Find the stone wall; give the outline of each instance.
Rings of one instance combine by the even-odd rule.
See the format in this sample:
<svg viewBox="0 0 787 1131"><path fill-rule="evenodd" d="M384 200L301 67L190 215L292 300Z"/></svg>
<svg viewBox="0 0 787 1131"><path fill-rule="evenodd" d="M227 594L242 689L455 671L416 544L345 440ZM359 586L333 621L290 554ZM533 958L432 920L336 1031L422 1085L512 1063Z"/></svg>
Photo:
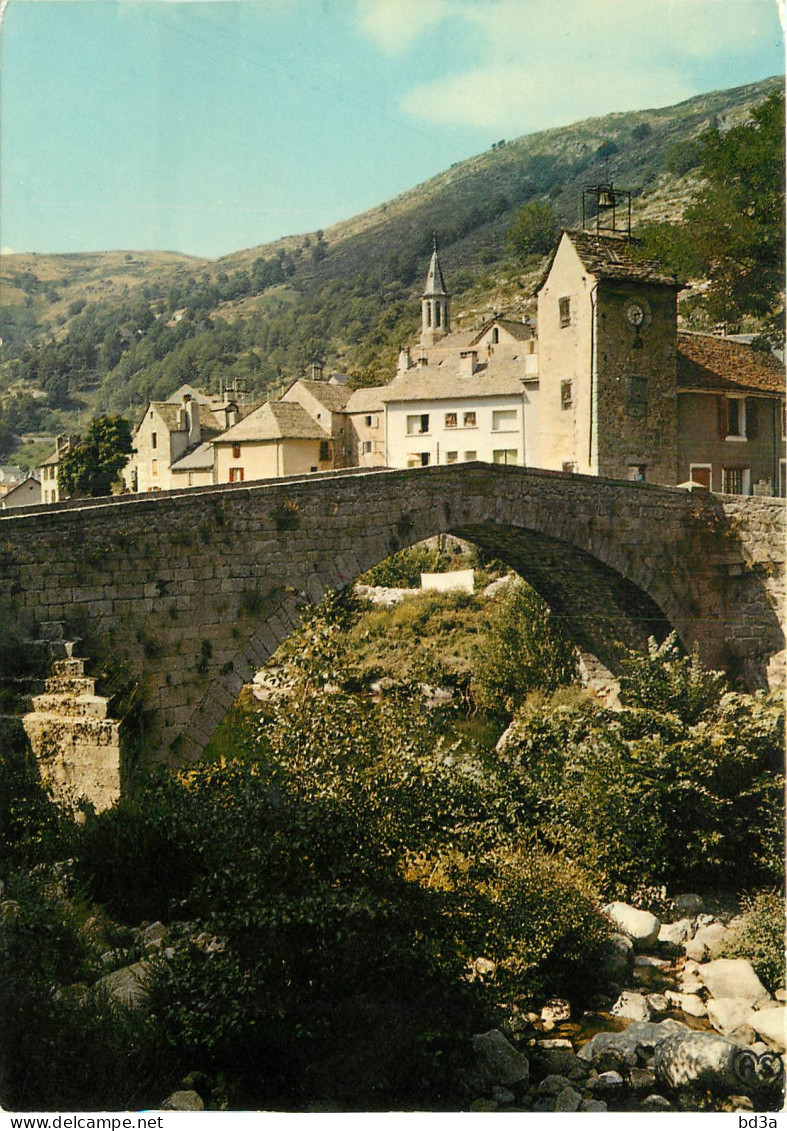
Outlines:
<svg viewBox="0 0 787 1131"><path fill-rule="evenodd" d="M148 747L161 759L180 764L198 756L242 686L299 622L299 607L345 585L397 549L442 532L473 540L514 565L552 604L580 645L615 671L619 644L637 644L674 626L687 648L697 643L706 662L744 672L751 685L763 684L769 660L785 646L778 613L784 608L784 509L779 500L728 497L521 468L478 464L399 471L349 471L284 480L64 504L0 515L0 613L23 622L63 621L99 670L109 659L124 666L149 714Z"/></svg>

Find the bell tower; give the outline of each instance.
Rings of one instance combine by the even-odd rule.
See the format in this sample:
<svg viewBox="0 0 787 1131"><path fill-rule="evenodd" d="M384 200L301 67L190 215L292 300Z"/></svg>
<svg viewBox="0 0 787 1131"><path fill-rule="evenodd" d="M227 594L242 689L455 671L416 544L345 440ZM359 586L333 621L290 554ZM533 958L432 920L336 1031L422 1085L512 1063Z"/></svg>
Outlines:
<svg viewBox="0 0 787 1131"><path fill-rule="evenodd" d="M432 346L450 332L450 322L449 295L446 289L438 257L436 235L433 235L433 250L422 300L422 320L421 347L426 348Z"/></svg>

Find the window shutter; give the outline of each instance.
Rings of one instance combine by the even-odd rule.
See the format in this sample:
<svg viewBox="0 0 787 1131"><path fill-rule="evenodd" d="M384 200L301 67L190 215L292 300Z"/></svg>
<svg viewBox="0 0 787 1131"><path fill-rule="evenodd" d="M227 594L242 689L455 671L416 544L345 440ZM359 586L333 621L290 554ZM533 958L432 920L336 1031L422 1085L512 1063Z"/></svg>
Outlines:
<svg viewBox="0 0 787 1131"><path fill-rule="evenodd" d="M721 437L726 438L728 431L728 420L727 401L724 396L719 396L718 400L719 432Z"/></svg>
<svg viewBox="0 0 787 1131"><path fill-rule="evenodd" d="M755 441L758 437L758 402L756 398L746 398L746 431L747 439Z"/></svg>

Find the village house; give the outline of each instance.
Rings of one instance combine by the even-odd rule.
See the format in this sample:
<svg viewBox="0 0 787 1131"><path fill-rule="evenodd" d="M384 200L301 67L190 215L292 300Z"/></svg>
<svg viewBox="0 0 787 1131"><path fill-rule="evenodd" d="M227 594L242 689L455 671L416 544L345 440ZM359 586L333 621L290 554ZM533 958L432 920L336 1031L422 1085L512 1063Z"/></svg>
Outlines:
<svg viewBox="0 0 787 1131"><path fill-rule="evenodd" d="M42 502L42 490L41 483L34 472L30 472L12 486L0 496L0 509L8 509L36 505Z"/></svg>
<svg viewBox="0 0 787 1131"><path fill-rule="evenodd" d="M669 485L689 482L727 493L784 493L784 369L775 357L746 345L705 334L677 332L677 297L681 284L655 264L636 256L629 229L598 228L594 231L563 231L537 290L538 301L541 467ZM599 186L611 196L612 186Z"/></svg>
<svg viewBox="0 0 787 1131"><path fill-rule="evenodd" d="M357 424L358 441L368 444L371 432L383 422L385 463L392 467L412 467L475 461L537 466L539 461L539 436L537 424L538 364L534 326L493 315L475 329L456 332L451 331L450 301L435 245L422 298L422 330L415 358L410 347L401 351L395 380L367 398L363 437ZM347 408L355 415L360 406L355 393ZM373 448L360 455L374 455Z"/></svg>
<svg viewBox="0 0 787 1131"><path fill-rule="evenodd" d="M40 480L41 494L40 502L47 504L53 504L61 501L61 492L59 480L59 465L62 457L76 441L76 437L66 436L58 436L55 451L39 466L37 478Z"/></svg>

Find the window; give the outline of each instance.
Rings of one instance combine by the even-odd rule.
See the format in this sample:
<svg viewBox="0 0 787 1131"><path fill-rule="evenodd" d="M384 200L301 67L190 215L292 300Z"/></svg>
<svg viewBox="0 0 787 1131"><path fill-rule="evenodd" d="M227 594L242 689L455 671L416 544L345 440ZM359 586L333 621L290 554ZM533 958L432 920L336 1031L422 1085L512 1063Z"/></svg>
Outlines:
<svg viewBox="0 0 787 1131"><path fill-rule="evenodd" d="M637 410L647 409L647 379L641 375L630 375L628 379L628 405L630 409Z"/></svg>
<svg viewBox="0 0 787 1131"><path fill-rule="evenodd" d="M722 429L725 439L732 441L746 440L746 402L744 397L725 397L723 401L723 410Z"/></svg>
<svg viewBox="0 0 787 1131"><path fill-rule="evenodd" d="M450 464L458 462L458 451L446 451L446 463Z"/></svg>
<svg viewBox="0 0 787 1131"><path fill-rule="evenodd" d="M564 461L562 465L562 471L565 473L576 473L577 469L576 463L572 461Z"/></svg>
<svg viewBox="0 0 787 1131"><path fill-rule="evenodd" d="M787 460L781 459L779 462L779 493L780 497L787 497Z"/></svg>
<svg viewBox="0 0 787 1131"><path fill-rule="evenodd" d="M469 450L464 452L464 461L468 462L477 461L477 451L473 450Z"/></svg>
<svg viewBox="0 0 787 1131"><path fill-rule="evenodd" d="M441 307L438 302L435 306L435 327L440 327L441 323Z"/></svg>
<svg viewBox="0 0 787 1131"><path fill-rule="evenodd" d="M712 464L697 464L691 463L689 470L689 475L690 481L709 490L712 490Z"/></svg>
<svg viewBox="0 0 787 1131"><path fill-rule="evenodd" d="M505 431L516 430L517 424L517 409L510 410L494 410L492 414L492 431Z"/></svg>
<svg viewBox="0 0 787 1131"><path fill-rule="evenodd" d="M632 482L644 482L646 477L646 465L638 464L630 464L627 469L628 473L628 480Z"/></svg>
<svg viewBox="0 0 787 1131"><path fill-rule="evenodd" d="M427 327L431 327L432 322L431 321L431 304L427 303L425 308L426 312L426 321Z"/></svg>
<svg viewBox="0 0 787 1131"><path fill-rule="evenodd" d="M496 464L516 464L518 454L517 449L505 449L501 450L493 450L493 462Z"/></svg>
<svg viewBox="0 0 787 1131"><path fill-rule="evenodd" d="M457 427L458 421L457 412L449 412L445 414L445 421L444 425L446 429L453 429Z"/></svg>
<svg viewBox="0 0 787 1131"><path fill-rule="evenodd" d="M463 427L477 427L477 417L475 411L468 411L463 414Z"/></svg>
<svg viewBox="0 0 787 1131"><path fill-rule="evenodd" d="M229 483L236 483L244 481L244 468L240 467L234 467L229 469Z"/></svg>
<svg viewBox="0 0 787 1131"><path fill-rule="evenodd" d="M559 297L559 311L560 327L568 327L571 323L571 301L569 296Z"/></svg>
<svg viewBox="0 0 787 1131"><path fill-rule="evenodd" d="M573 383L571 379L565 379L561 381L560 393L561 399L561 410L570 410L573 406Z"/></svg>
<svg viewBox="0 0 787 1131"><path fill-rule="evenodd" d="M420 466L428 466L430 463L430 453L426 452L420 454Z"/></svg>
<svg viewBox="0 0 787 1131"><path fill-rule="evenodd" d="M494 327L492 331L492 344L499 344L499 331L498 327Z"/></svg>
<svg viewBox="0 0 787 1131"><path fill-rule="evenodd" d="M234 444L232 447L232 458L236 459L240 458L241 454L241 446L238 444Z"/></svg>
<svg viewBox="0 0 787 1131"><path fill-rule="evenodd" d="M326 462L331 460L331 450L329 441L320 441L319 460L322 462Z"/></svg>
<svg viewBox="0 0 787 1131"><path fill-rule="evenodd" d="M365 415L365 423L366 427L373 428L377 428L377 417L372 415Z"/></svg>
<svg viewBox="0 0 787 1131"><path fill-rule="evenodd" d="M429 430L429 414L420 414L418 415L407 415L407 434L410 435L427 433Z"/></svg>
<svg viewBox="0 0 787 1131"><path fill-rule="evenodd" d="M158 460L154 458L151 462L151 477L158 477Z"/></svg>
<svg viewBox="0 0 787 1131"><path fill-rule="evenodd" d="M750 494L750 469L739 467L722 468L722 493L729 494L746 495Z"/></svg>
<svg viewBox="0 0 787 1131"><path fill-rule="evenodd" d="M781 439L783 440L787 439L787 400L782 400L780 404L781 426Z"/></svg>
<svg viewBox="0 0 787 1131"><path fill-rule="evenodd" d="M361 449L363 454L370 454L373 449L373 445L371 440L362 441L362 445Z"/></svg>
<svg viewBox="0 0 787 1131"><path fill-rule="evenodd" d="M152 449L157 449L157 433L152 431L151 438L151 443Z"/></svg>

